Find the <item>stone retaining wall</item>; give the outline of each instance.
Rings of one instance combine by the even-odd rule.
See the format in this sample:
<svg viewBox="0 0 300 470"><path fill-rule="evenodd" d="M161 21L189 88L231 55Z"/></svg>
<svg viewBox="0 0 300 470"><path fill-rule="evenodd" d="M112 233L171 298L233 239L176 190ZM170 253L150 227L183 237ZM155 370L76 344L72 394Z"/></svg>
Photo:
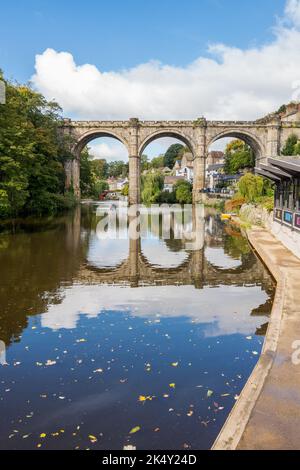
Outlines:
<svg viewBox="0 0 300 470"><path fill-rule="evenodd" d="M242 205L240 212L240 219L253 225L262 226L268 230L287 248L295 255L300 259L300 231L295 230L288 226L282 223L278 222L273 219L273 212L269 212L265 209L261 207L257 207L249 204Z"/></svg>

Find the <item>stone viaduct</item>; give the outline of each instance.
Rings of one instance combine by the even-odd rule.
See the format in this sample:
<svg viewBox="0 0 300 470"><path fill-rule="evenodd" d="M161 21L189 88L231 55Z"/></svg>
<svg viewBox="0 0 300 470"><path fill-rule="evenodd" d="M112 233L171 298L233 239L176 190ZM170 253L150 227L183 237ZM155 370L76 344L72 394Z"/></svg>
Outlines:
<svg viewBox="0 0 300 470"><path fill-rule="evenodd" d="M61 128L64 135L70 139L74 158L66 163L66 188L73 187L76 196L80 198L80 155L84 147L95 138L104 137L112 137L124 144L127 149L129 158L129 204L135 204L140 202L140 158L148 144L161 137L173 137L182 141L190 150L194 157L194 177L193 198L195 203L201 200L201 191L205 186L205 171L206 159L210 146L218 140L225 137L238 138L246 142L253 149L256 159L256 165L265 161L269 157L276 157L280 154L280 150L289 134L294 131L300 137L300 107L282 115L278 114L271 114L262 119L255 121L208 121L204 118L200 118L194 121L141 121L137 118L133 118L126 121L73 121L69 119L65 119Z"/></svg>

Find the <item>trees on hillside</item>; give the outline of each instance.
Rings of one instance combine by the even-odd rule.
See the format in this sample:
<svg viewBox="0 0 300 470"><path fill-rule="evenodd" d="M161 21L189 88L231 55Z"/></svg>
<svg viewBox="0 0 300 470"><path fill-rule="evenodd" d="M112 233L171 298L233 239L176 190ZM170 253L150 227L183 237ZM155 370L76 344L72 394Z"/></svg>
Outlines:
<svg viewBox="0 0 300 470"><path fill-rule="evenodd" d="M33 214L40 215L54 212L72 203L72 195L64 195L64 160L71 157L66 140L59 139L57 129L61 119L61 109L55 102L47 102L42 95L33 91L30 87L17 85L6 81L6 104L0 106L0 217L15 217L19 215ZM0 71L0 79L4 79Z"/></svg>
<svg viewBox="0 0 300 470"><path fill-rule="evenodd" d="M168 167L172 169L174 166L176 160L181 158L183 154L186 150L185 146L181 144L174 144L169 147L164 156L164 165L162 166Z"/></svg>

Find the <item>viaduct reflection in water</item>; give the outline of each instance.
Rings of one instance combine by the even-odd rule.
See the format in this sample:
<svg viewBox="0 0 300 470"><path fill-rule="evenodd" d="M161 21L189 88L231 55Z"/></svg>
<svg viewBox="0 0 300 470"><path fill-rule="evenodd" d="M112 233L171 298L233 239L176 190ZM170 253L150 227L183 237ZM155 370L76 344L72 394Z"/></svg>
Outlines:
<svg viewBox="0 0 300 470"><path fill-rule="evenodd" d="M2 307L0 314L0 338L7 345L18 340L28 323L28 317L46 312L49 305L58 305L63 301L66 288L75 285L125 285L134 288L149 286L193 286L197 289L202 289L206 286L215 287L219 285L242 286L260 286L268 295L267 302L252 311L252 315L265 315L270 312L274 285L272 279L261 262L254 254L240 232L229 227L224 228L221 222L209 211L200 222L193 220L199 249L188 250L184 240L173 239L164 240L161 233L151 233L157 239L154 244L151 237L145 238L117 240L113 242L106 242L97 238L96 229L99 219L96 215L95 205L77 209L72 215L45 221L30 220L17 222L13 234L10 227L1 232L0 255L0 303ZM116 254L112 248L114 242L120 249L121 257L117 261ZM262 325L257 334L264 334L266 325Z"/></svg>

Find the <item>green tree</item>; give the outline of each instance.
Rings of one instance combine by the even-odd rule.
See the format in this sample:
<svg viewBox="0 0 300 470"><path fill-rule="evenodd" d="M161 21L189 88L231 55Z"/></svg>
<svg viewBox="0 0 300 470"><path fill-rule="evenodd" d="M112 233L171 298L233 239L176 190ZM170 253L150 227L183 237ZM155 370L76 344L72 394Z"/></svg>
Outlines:
<svg viewBox="0 0 300 470"><path fill-rule="evenodd" d="M164 167L164 163L165 157L164 155L159 155L161 156L155 157L153 158L150 163L150 167L156 169L160 169Z"/></svg>
<svg viewBox="0 0 300 470"><path fill-rule="evenodd" d="M91 195L91 189L93 182L92 162L88 150L87 146L81 154L80 163L80 185L82 196L87 197Z"/></svg>
<svg viewBox="0 0 300 470"><path fill-rule="evenodd" d="M127 184L129 183L125 184L121 192L122 195L124 196L128 196L129 194L129 184Z"/></svg>
<svg viewBox="0 0 300 470"><path fill-rule="evenodd" d="M108 163L107 176L109 177L113 177L117 178L118 177L122 177L124 178L128 176L129 170L129 164L122 161L115 161L113 162Z"/></svg>
<svg viewBox="0 0 300 470"><path fill-rule="evenodd" d="M281 154L284 156L290 156L294 155L295 149L298 143L298 139L296 135L295 134L291 134L287 139L284 146L281 151Z"/></svg>
<svg viewBox="0 0 300 470"><path fill-rule="evenodd" d="M295 145L293 155L298 156L300 155L300 142L299 142Z"/></svg>
<svg viewBox="0 0 300 470"><path fill-rule="evenodd" d="M16 85L6 81L6 104L0 107L0 188L2 201L0 216L7 217L25 215L30 213L40 215L54 212L63 208L64 204L64 160L71 157L68 145L65 139L58 137L58 127L61 121L61 110L55 102L47 102L44 97L27 86ZM4 79L1 72L0 79Z"/></svg>
<svg viewBox="0 0 300 470"><path fill-rule="evenodd" d="M163 166L168 167L172 169L174 166L176 160L181 158L186 148L184 145L180 144L174 144L170 146L165 154L164 158L164 162Z"/></svg>
<svg viewBox="0 0 300 470"><path fill-rule="evenodd" d="M92 172L95 177L102 180L107 178L108 174L108 165L105 159L95 159L95 158L91 160L91 162Z"/></svg>
<svg viewBox="0 0 300 470"><path fill-rule="evenodd" d="M254 168L255 164L255 159L254 154L251 148L245 143L238 139L232 141L226 146L225 155L225 161L224 172L227 174L234 174L245 168Z"/></svg>
<svg viewBox="0 0 300 470"><path fill-rule="evenodd" d="M150 166L149 159L147 155L143 154L141 157L141 171L143 171L148 170Z"/></svg>
<svg viewBox="0 0 300 470"><path fill-rule="evenodd" d="M147 205L153 204L158 202L162 190L164 185L164 178L158 173L153 174L148 174L142 178L142 189L141 194L142 202Z"/></svg>
<svg viewBox="0 0 300 470"><path fill-rule="evenodd" d="M192 185L188 181L182 180L183 181L178 181L175 186L175 188L176 200L181 204L191 204L192 202Z"/></svg>
<svg viewBox="0 0 300 470"><path fill-rule="evenodd" d="M238 187L240 195L245 198L246 202L255 202L256 199L264 195L264 180L261 176L257 176L251 173L247 173L239 180Z"/></svg>
<svg viewBox="0 0 300 470"><path fill-rule="evenodd" d="M109 186L107 182L102 180L98 180L93 184L91 194L94 199L99 199L99 197L104 191L109 189Z"/></svg>

